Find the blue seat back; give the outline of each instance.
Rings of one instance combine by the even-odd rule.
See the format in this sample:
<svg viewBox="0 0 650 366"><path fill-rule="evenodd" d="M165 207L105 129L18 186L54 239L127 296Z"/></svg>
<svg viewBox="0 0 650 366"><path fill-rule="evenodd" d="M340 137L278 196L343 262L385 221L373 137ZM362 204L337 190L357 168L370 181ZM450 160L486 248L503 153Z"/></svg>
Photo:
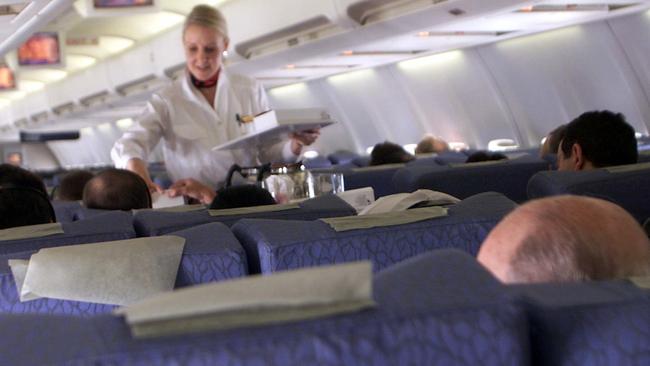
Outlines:
<svg viewBox="0 0 650 366"><path fill-rule="evenodd" d="M546 171L535 174L528 183L528 197L532 199L563 194L572 194L590 196L604 199L616 203L625 209L641 223L650 217L650 195L647 188L650 187L650 163L639 164L626 166L575 172L569 171Z"/></svg>
<svg viewBox="0 0 650 366"><path fill-rule="evenodd" d="M313 220L321 218L351 215L357 212L344 201L334 195L327 195L300 202L300 208L284 211L264 212L238 215L218 216L211 216L207 209L188 212L170 212L154 210L147 210L137 211L134 215L134 225L138 236L156 236L211 222L220 222L230 227L236 222L244 218L268 218L294 220Z"/></svg>
<svg viewBox="0 0 650 366"><path fill-rule="evenodd" d="M41 248L77 244L96 242L129 239L135 237L135 232L133 226L133 219L131 214L125 212L117 211L115 212L107 212L84 221L66 222L61 223L64 233L39 238L23 239L0 241L0 255L36 250Z"/></svg>
<svg viewBox="0 0 650 366"><path fill-rule="evenodd" d="M218 223L210 223L170 234L184 237L186 241L176 281L175 287L182 287L240 277L247 275L248 271L245 252L232 233L225 225ZM111 305L56 299L45 298L24 302L20 302L15 283L10 268L7 263L8 259L28 259L36 250L26 252L0 256L0 313L31 313L68 314L78 316L86 316L109 312L117 306Z"/></svg>
<svg viewBox="0 0 650 366"><path fill-rule="evenodd" d="M13 365L50 363L56 364L74 361L81 364L169 364L300 365L524 365L529 363L529 345L525 313L500 285L474 261L461 253L443 253L411 261L375 277L374 286L377 308L361 312L292 323L135 341L121 318L105 316L90 318L56 317L37 315L0 315L0 326L4 330L0 337L11 337L11 342L0 341L0 363ZM452 271L444 280L437 279L437 275ZM34 344L46 344L41 347L33 347ZM413 282L405 285L405 279Z"/></svg>
<svg viewBox="0 0 650 366"><path fill-rule="evenodd" d="M646 365L650 360L650 292L639 288L626 281L613 281L611 282L593 282L566 284L545 284L512 286L512 291L524 297L530 324L531 355L535 365L563 366L568 365Z"/></svg>
<svg viewBox="0 0 650 366"><path fill-rule="evenodd" d="M322 221L305 222L253 219L245 219L233 226L233 231L246 250L250 267L252 273L266 273L297 268L355 261L368 259L373 261L375 271L380 270L400 261L430 250L442 248L458 248L476 255L483 240L500 219L517 205L502 195L494 193L485 193L465 200L451 207L447 216L404 225L338 232Z"/></svg>
<svg viewBox="0 0 650 366"><path fill-rule="evenodd" d="M408 166L397 171L393 178L393 185L400 191L412 192L418 189L428 189L447 193L462 199L478 193L490 191L498 192L517 202L522 202L527 199L526 186L529 179L537 172L548 169L548 162L535 157L523 157L518 159L495 162L463 164L446 169L438 167Z"/></svg>

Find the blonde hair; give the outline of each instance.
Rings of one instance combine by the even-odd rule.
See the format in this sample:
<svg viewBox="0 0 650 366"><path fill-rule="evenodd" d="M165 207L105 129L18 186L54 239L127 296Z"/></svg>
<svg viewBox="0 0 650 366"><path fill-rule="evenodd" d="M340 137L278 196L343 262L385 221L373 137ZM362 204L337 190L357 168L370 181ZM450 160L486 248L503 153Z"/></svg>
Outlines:
<svg viewBox="0 0 650 366"><path fill-rule="evenodd" d="M229 38L226 19L218 9L208 5L196 5L186 17L183 29L183 34L190 25L197 25L213 29L224 37L227 42Z"/></svg>

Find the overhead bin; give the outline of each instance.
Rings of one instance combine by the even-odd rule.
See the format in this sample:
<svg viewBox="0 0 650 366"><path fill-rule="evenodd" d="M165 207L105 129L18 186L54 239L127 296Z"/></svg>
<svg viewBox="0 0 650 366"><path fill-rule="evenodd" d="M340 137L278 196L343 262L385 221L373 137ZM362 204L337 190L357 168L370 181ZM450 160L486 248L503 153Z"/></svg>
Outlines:
<svg viewBox="0 0 650 366"><path fill-rule="evenodd" d="M337 10L334 0L313 1L295 0L275 0L271 3L267 0L242 0L229 2L220 7L228 21L229 31L232 38L231 43L239 56L248 59L272 53L289 48L302 45L326 38L334 34L345 32L347 20Z"/></svg>
<svg viewBox="0 0 650 366"><path fill-rule="evenodd" d="M361 1L357 0L343 0L349 4L347 8L347 13L349 17L359 24L363 25L392 18L409 13L416 12L442 3L449 2L449 0L365 0Z"/></svg>

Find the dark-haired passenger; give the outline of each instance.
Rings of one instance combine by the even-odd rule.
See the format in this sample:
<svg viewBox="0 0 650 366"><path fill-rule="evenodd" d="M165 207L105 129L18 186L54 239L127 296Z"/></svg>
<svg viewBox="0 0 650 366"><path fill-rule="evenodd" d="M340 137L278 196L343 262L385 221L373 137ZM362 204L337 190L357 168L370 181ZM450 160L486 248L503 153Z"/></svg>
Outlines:
<svg viewBox="0 0 650 366"><path fill-rule="evenodd" d="M587 170L604 167L637 163L638 153L634 129L627 123L623 114L609 111L593 111L584 113L569 123L566 127L565 134L558 149L558 170L572 171Z"/></svg>
<svg viewBox="0 0 650 366"><path fill-rule="evenodd" d="M226 209L242 207L247 207L269 205L276 204L275 200L268 190L259 187L255 185L246 184L248 185L242 185L223 188L217 191L216 196L210 205L210 209Z"/></svg>
<svg viewBox="0 0 650 366"><path fill-rule="evenodd" d="M127 170L110 168L101 172L91 179L85 186L83 193L83 203L85 207L94 209L113 210L127 210L152 208L152 201L149 189L143 178L136 174Z"/></svg>
<svg viewBox="0 0 650 366"><path fill-rule="evenodd" d="M0 229L4 229L21 226L51 223L56 221L54 211L48 198L46 189L42 180L34 174L24 169L8 164L0 164Z"/></svg>
<svg viewBox="0 0 650 366"><path fill-rule="evenodd" d="M372 166L388 164L392 164L405 163L415 159L415 157L407 152L402 146L386 141L375 145L371 153L371 160L369 165Z"/></svg>
<svg viewBox="0 0 650 366"><path fill-rule="evenodd" d="M499 153L495 153L484 151L477 151L469 156L466 160L466 163L471 163L491 161L507 160L509 158L503 154Z"/></svg>
<svg viewBox="0 0 650 366"><path fill-rule="evenodd" d="M92 172L84 170L72 170L64 175L61 179L59 184L55 191L54 199L61 201L81 201L83 198L83 191L87 182L91 180L94 176Z"/></svg>

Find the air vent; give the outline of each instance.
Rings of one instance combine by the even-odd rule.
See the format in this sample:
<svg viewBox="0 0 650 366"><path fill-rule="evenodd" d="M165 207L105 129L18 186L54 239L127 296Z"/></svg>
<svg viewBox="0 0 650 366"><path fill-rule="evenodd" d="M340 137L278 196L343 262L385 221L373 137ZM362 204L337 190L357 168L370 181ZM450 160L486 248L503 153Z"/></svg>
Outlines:
<svg viewBox="0 0 650 366"><path fill-rule="evenodd" d="M182 76L184 73L186 68L186 64L184 62L177 65L168 68L164 70L164 74L168 77L173 80L175 80Z"/></svg>
<svg viewBox="0 0 650 366"><path fill-rule="evenodd" d="M34 132L20 131L20 142L42 142L64 140L75 140L79 139L80 135L79 131L68 131L46 132Z"/></svg>
<svg viewBox="0 0 650 366"><path fill-rule="evenodd" d="M341 52L340 56L396 56L403 55L407 56L416 55L422 53L427 51L425 50L420 50L398 51L380 50L362 51L358 51L349 50Z"/></svg>
<svg viewBox="0 0 650 366"><path fill-rule="evenodd" d="M381 21L393 18L424 9L438 4L447 2L449 0L365 0L352 5L348 9L348 15L358 23L364 25Z"/></svg>
<svg viewBox="0 0 650 366"><path fill-rule="evenodd" d="M237 53L243 57L249 59L277 52L285 49L302 45L340 33L343 29L332 23L326 16L318 16L292 26L284 28L268 34L239 44L235 48Z"/></svg>
<svg viewBox="0 0 650 366"><path fill-rule="evenodd" d="M30 116L31 121L35 123L39 123L47 121L49 119L49 115L47 111L42 112L38 113L37 113Z"/></svg>
<svg viewBox="0 0 650 366"><path fill-rule="evenodd" d="M73 102L69 102L55 107L54 106L53 111L56 115L60 116L74 112L77 110L76 106Z"/></svg>
<svg viewBox="0 0 650 366"><path fill-rule="evenodd" d="M90 107L99 106L107 103L111 101L115 98L110 95L108 91L102 91L104 92L97 93L81 99L80 102L83 106Z"/></svg>
<svg viewBox="0 0 650 366"><path fill-rule="evenodd" d="M512 31L454 31L425 31L421 32L418 32L417 37L447 37L452 36L456 37L471 36L492 36L496 37L508 34L514 32Z"/></svg>
<svg viewBox="0 0 650 366"><path fill-rule="evenodd" d="M25 9L27 5L27 1L22 3L18 3L0 6L0 17L6 16L11 17L17 15Z"/></svg>
<svg viewBox="0 0 650 366"><path fill-rule="evenodd" d="M153 75L150 75L117 87L116 89L119 94L126 96L149 91L154 91L164 86L167 83Z"/></svg>

